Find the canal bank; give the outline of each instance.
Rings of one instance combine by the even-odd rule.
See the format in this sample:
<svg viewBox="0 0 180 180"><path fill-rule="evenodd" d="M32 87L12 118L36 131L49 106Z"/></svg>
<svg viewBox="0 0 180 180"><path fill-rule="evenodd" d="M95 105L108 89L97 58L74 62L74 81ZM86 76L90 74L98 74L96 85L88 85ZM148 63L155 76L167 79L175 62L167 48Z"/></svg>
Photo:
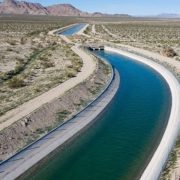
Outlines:
<svg viewBox="0 0 180 180"><path fill-rule="evenodd" d="M104 72L104 68L106 68L101 65L102 64L112 67L106 63L99 63L96 61L90 56L89 56L84 52L77 46L75 46L71 49L82 58L83 62L83 66L80 73L75 77L71 79L71 82L68 82L70 87L76 83L78 83L74 80L77 79L81 81L78 85L74 87L74 92L71 90L61 97L62 99L58 98L54 98L51 102L47 103L41 107L34 111L28 116L34 124L35 123L39 120L43 119L43 124L45 123L46 117L49 118L51 117L53 119L57 112L57 107L61 108L61 105L57 102L61 100L63 105L63 98L67 95L68 97L68 95L72 97L71 101L73 102L69 103L70 107L68 110L68 113L70 112L69 109L71 109L72 108L71 103L75 105L77 106L77 109L74 113L73 115L81 109L95 98L104 88L107 84L109 82L110 84L109 79L111 74L111 70L110 69L108 73L106 73L106 78L104 79L102 76L103 75L105 76ZM18 162L19 165L20 161L24 159L22 154L28 149L28 151L33 151L34 153L36 148L38 149L41 147L31 148L31 146L38 142L44 138L42 138L30 145L10 158L9 159L5 161L0 163L0 175L1 175L8 172L4 172L9 168L3 168L7 165L9 167L11 163L15 165L16 163L13 162ZM87 102L85 101L83 96L86 95L86 92L90 92L87 94L87 98L86 98ZM66 90L62 87L61 86L61 91L59 90L55 93L59 93L63 90ZM96 94L95 96L91 96L91 99L87 99L91 94ZM87 77L90 71L94 74L88 77L90 78ZM81 96L80 99L80 104L76 104L78 101L79 96ZM64 108L66 108L66 103L65 101ZM85 67L87 64L88 68L86 69ZM50 97L46 95L46 99ZM70 99L67 99L67 105L69 100ZM79 107L82 103L82 108ZM22 171L25 170L23 166ZM54 116L52 117L53 112L54 112ZM55 127L61 123L58 123L54 128ZM91 89L93 86L93 92ZM76 93L80 93L77 96ZM42 100L38 102L44 102ZM101 89L101 85L103 85L102 88ZM20 155L22 157L19 159ZM104 81L106 79L108 81ZM86 83L88 83L87 87ZM82 82L85 81L86 79L86 82ZM31 130L33 131L32 127ZM105 82L104 86L103 84ZM58 121L61 122L61 120ZM47 131L46 128L45 131ZM43 117L46 116L45 118Z"/></svg>
<svg viewBox="0 0 180 180"><path fill-rule="evenodd" d="M130 58L121 55L111 51L100 51L96 54L105 59L110 61L113 66L115 66L121 75L121 85L114 99L101 116L97 116L96 120L91 124L91 128L89 128L70 142L68 146L61 151L57 151L48 161L41 164L34 169L28 176L22 177L22 179L26 179L37 180L41 179L48 180L54 179L73 180L90 180L94 179L113 180L121 179L126 180L130 180L135 179L139 173L151 153L153 152L155 144L157 144L167 126L171 110L171 90L165 80L157 71L142 63L134 62L134 57ZM90 115L94 114L95 109L90 109L89 114ZM9 162L19 161L22 159L13 159ZM97 108L102 106L100 105L107 101L101 101ZM77 127L77 125L73 121L74 127ZM39 147L35 146L31 151ZM55 137L53 136L47 139L52 139Z"/></svg>
<svg viewBox="0 0 180 180"><path fill-rule="evenodd" d="M124 180L131 180L136 178L144 165L147 161L147 157L153 152L155 147L158 143L163 134L168 122L171 108L171 93L168 85L162 76L156 71L143 63L139 63L133 59L128 58L119 54L106 51L95 51L96 55L108 61L118 70L121 75L121 85L114 100L108 108L87 131L83 132L82 136L80 136L72 141L70 145L61 151L57 151L55 155L51 157L48 161L41 164L29 174L29 176L22 178L25 179L38 180L42 178L45 180L57 179L70 180L90 180L94 179L113 180L123 179Z"/></svg>
<svg viewBox="0 0 180 180"><path fill-rule="evenodd" d="M169 155L173 148L177 138L179 134L180 126L180 110L179 112L180 106L180 87L179 83L175 77L166 69L162 66L150 60L121 50L108 47L105 47L105 50L121 54L135 60L146 64L154 69L162 75L170 87L172 99L172 104L171 111L167 126L161 141L157 149L151 159L148 165L145 169L140 179L143 180L154 180L158 179L164 167Z"/></svg>
<svg viewBox="0 0 180 180"><path fill-rule="evenodd" d="M57 148L63 146L71 140L85 128L91 125L101 113L104 111L115 95L119 86L120 78L119 80L119 75L117 71L112 71L112 76L107 85L101 94L97 98L81 111L72 118L59 126L53 130L45 136L40 139L27 147L7 160L0 164L0 179L4 179L8 180L15 179L33 166L52 152Z"/></svg>
<svg viewBox="0 0 180 180"><path fill-rule="evenodd" d="M57 34L66 36L67 35L71 36L75 34L80 34L78 35L84 34L82 33L86 30L85 29L90 25L88 24L74 23L76 24L71 24L67 26L57 29L53 30L48 32L48 35L52 35L53 36L57 35Z"/></svg>
<svg viewBox="0 0 180 180"><path fill-rule="evenodd" d="M55 29L51 31L48 32L48 36L49 35L55 36L58 32L66 31L65 30L74 26L74 25L78 25L76 23L75 24L71 24L67 26L57 29Z"/></svg>
<svg viewBox="0 0 180 180"><path fill-rule="evenodd" d="M81 33L87 28L88 24L79 23L74 25L73 25L70 27L64 29L60 31L56 31L57 34L65 36L72 36L76 34L77 33Z"/></svg>
<svg viewBox="0 0 180 180"><path fill-rule="evenodd" d="M71 25L68 29L68 27L61 30L59 30L51 31L50 34L56 35L58 34L61 38L62 40L63 38L63 41L69 44L73 44L73 42L67 37L72 36L76 34L79 35L87 36L84 33L84 32L89 25L90 24L74 24L76 25Z"/></svg>

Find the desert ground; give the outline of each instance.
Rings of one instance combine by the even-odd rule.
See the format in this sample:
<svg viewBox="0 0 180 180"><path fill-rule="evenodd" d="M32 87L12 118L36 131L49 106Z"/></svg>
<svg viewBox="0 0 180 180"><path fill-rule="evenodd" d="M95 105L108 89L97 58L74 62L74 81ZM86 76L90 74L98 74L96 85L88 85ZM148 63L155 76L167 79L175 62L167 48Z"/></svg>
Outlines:
<svg viewBox="0 0 180 180"><path fill-rule="evenodd" d="M66 43L63 39L58 36L54 36L49 33L52 30L73 24L78 21L71 18L50 19L46 20L42 17L39 19L29 19L29 17L17 17L20 19L9 17L3 17L0 26L1 49L0 50L0 96L1 100L0 105L1 123L0 121L1 130L0 137L1 141L0 148L0 159L3 160L14 154L25 146L34 141L68 119L85 106L99 94L106 84L109 78L111 73L108 65L99 61L94 57L86 54L76 48L71 44ZM24 111L28 117L23 114Z"/></svg>
<svg viewBox="0 0 180 180"><path fill-rule="evenodd" d="M121 22L114 24L113 23L109 24L107 23L96 25L97 32L104 35L103 39L106 39L116 44L121 44L128 45L141 48L141 49L145 49L153 52L157 52L169 57L174 57L176 53L177 56L174 58L179 61L180 47L180 43L179 45L180 39L179 34L180 22L178 21L167 21L163 20L165 21L137 21ZM168 48L174 50L174 54L173 55L173 51L168 51Z"/></svg>

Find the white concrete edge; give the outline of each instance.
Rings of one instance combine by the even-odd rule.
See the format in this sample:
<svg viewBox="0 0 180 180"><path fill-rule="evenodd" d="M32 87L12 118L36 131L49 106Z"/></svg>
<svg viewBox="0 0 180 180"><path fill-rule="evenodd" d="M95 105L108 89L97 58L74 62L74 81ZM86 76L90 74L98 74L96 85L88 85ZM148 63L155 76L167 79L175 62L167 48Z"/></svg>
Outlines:
<svg viewBox="0 0 180 180"><path fill-rule="evenodd" d="M86 29L89 25L90 24L86 24L83 28L79 30L76 34L80 35L83 34Z"/></svg>
<svg viewBox="0 0 180 180"><path fill-rule="evenodd" d="M68 26L63 27L59 29L53 30L48 33L48 35L55 36L57 35L56 33L60 31L62 31L72 27L80 23L74 23L76 24L72 24ZM86 24L85 26L76 33L73 35L82 35L87 37L91 37L85 34L84 33L84 32L89 25L90 24ZM67 36L60 34L58 36L64 41L69 44L73 44L73 43Z"/></svg>
<svg viewBox="0 0 180 180"><path fill-rule="evenodd" d="M73 42L68 38L66 37L68 36L60 35L59 36L62 40L68 44L73 44Z"/></svg>
<svg viewBox="0 0 180 180"><path fill-rule="evenodd" d="M96 28L94 23L92 26L92 32L95 36L96 32Z"/></svg>
<svg viewBox="0 0 180 180"><path fill-rule="evenodd" d="M89 27L89 24L87 24L81 29L80 30L80 31L75 34L80 35L82 35L87 37L91 37L83 32Z"/></svg>
<svg viewBox="0 0 180 180"><path fill-rule="evenodd" d="M157 148L151 159L149 163L145 169L140 179L141 180L157 180L159 177L164 167L166 162L179 134L180 126L180 85L179 83L172 73L167 70L166 68L161 65L156 63L149 59L130 53L122 50L109 47L105 47L105 50L120 54L127 57L132 58L132 59L143 63L149 66L155 70L162 75L168 84L169 85L172 97L172 105L169 120L163 136L158 147Z"/></svg>

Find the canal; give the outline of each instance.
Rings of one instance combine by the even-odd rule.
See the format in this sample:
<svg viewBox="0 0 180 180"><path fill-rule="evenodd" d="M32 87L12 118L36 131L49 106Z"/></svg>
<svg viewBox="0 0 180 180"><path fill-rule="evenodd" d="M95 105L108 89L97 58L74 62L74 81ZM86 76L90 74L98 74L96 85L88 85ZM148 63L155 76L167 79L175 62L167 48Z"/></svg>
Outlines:
<svg viewBox="0 0 180 180"><path fill-rule="evenodd" d="M86 24L81 23L83 24L79 23L81 24L76 24L69 28L64 30L65 31L63 31L58 34L66 36L71 36L75 34L80 31L80 30L86 26Z"/></svg>
<svg viewBox="0 0 180 180"><path fill-rule="evenodd" d="M171 107L171 95L170 90L166 82L157 72L145 65L137 62L131 59L118 54L104 51L100 51L96 54L107 60L119 71L121 79L120 86L117 94L110 106L108 108L88 130L83 133L62 150L57 151L54 155L50 157L24 178L25 179L37 180L41 179L46 180L96 180L100 179L105 180L135 180L145 166L158 144L166 126L168 120Z"/></svg>

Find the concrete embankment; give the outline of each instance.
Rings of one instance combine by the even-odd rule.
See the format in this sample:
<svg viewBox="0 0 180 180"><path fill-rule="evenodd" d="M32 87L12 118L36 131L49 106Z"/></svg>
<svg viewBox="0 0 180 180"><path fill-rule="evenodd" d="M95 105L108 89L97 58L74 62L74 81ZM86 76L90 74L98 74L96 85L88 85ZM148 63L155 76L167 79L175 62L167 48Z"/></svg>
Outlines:
<svg viewBox="0 0 180 180"><path fill-rule="evenodd" d="M0 167L0 179L10 180L18 177L29 169L52 152L57 148L65 144L70 139L73 137L83 129L95 121L97 116L104 111L112 100L116 93L118 89L120 81L119 75L116 70L107 86L104 90L98 97L98 98L90 104L83 110L77 114L71 119L66 122L50 132L50 133L29 146L1 164Z"/></svg>
<svg viewBox="0 0 180 180"><path fill-rule="evenodd" d="M180 126L180 87L179 83L172 73L171 73L165 68L163 66L156 63L152 61L151 60L122 50L108 47L105 47L105 50L120 54L126 56L135 60L143 63L149 66L155 70L161 75L162 75L170 87L172 99L172 104L171 111L168 123L163 136L158 146L149 163L145 169L140 179L141 180L157 180L159 177L162 171L170 153L174 145L179 134Z"/></svg>
<svg viewBox="0 0 180 180"><path fill-rule="evenodd" d="M84 81L80 83L57 98L43 105L31 113L26 117L19 120L7 128L1 131L0 138L0 160L4 160L10 157L24 147L47 133L52 129L58 126L59 124L64 122L74 115L86 106L90 102L97 97L100 92L102 91L109 81L111 75L110 66L104 62L102 62L93 57L93 59L97 61L96 69L94 70L93 74Z"/></svg>
<svg viewBox="0 0 180 180"><path fill-rule="evenodd" d="M83 32L89 27L89 24L86 24L80 31L75 34L80 35L82 35L87 37L89 38L91 37Z"/></svg>

